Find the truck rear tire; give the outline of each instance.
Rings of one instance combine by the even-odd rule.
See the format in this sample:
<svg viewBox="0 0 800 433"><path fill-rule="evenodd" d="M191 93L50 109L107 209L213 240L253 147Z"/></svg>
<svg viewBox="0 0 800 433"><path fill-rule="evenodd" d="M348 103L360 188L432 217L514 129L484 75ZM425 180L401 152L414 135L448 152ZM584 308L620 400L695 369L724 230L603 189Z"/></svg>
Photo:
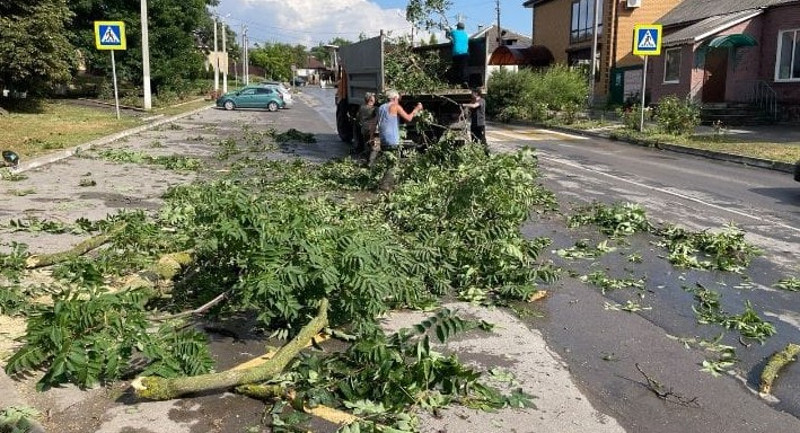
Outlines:
<svg viewBox="0 0 800 433"><path fill-rule="evenodd" d="M353 124L348 114L349 106L346 98L338 102L336 111L337 131L339 138L344 142L351 143L353 139Z"/></svg>

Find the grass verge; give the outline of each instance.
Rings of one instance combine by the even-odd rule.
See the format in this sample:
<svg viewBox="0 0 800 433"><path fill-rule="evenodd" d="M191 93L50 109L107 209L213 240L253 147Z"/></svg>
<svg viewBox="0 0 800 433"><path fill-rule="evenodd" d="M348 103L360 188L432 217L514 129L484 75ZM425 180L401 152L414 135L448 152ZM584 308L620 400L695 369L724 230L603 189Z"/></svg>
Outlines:
<svg viewBox="0 0 800 433"><path fill-rule="evenodd" d="M711 136L707 135L678 136L654 132L642 132L620 129L613 132L617 138L650 141L654 143L665 143L678 145L691 148L747 157L793 164L800 159L800 143L787 143L756 141L744 141L734 136L718 135Z"/></svg>
<svg viewBox="0 0 800 433"><path fill-rule="evenodd" d="M114 107L81 105L69 100L47 100L34 107L12 111L9 115L0 117L0 149L15 151L24 159L43 155L53 151L77 145L111 134L144 124L141 118L159 114L170 116L194 110L211 104L211 101L195 101L155 110L149 113L137 112L123 112L121 119L116 120Z"/></svg>

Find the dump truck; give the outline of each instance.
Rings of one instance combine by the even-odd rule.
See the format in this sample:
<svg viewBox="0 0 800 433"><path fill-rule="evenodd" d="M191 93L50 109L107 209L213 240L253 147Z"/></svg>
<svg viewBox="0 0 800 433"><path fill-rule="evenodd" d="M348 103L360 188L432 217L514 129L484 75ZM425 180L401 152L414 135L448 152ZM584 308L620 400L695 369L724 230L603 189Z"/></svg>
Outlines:
<svg viewBox="0 0 800 433"><path fill-rule="evenodd" d="M360 105L364 103L364 96L369 91L381 96L388 88L385 73L385 65L387 36L381 35L338 48L339 72L336 99L336 108L337 131L341 141L350 142L356 135L358 126L355 120ZM442 126L427 139L437 139L448 129L466 130L465 121L461 104L471 102L471 90L463 88L461 83L450 83L448 88L420 94L406 94L400 89L396 89L402 94L401 104L408 112L420 101L423 105L425 110L431 113L436 124ZM486 82L487 46L485 38L478 38L469 40L469 61L468 65L469 87L485 87ZM444 62L451 63L451 43L444 43L411 48L414 52L421 53L434 50ZM415 141L420 137L408 136Z"/></svg>

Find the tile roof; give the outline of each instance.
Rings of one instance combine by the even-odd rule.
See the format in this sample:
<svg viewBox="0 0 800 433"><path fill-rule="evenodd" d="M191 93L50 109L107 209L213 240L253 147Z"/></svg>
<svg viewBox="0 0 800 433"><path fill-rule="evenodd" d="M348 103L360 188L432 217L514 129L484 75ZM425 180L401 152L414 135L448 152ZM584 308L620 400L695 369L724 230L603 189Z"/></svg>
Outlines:
<svg viewBox="0 0 800 433"><path fill-rule="evenodd" d="M791 3L800 3L798 0L685 0L678 5L660 19L656 21L665 26L690 23L715 16L724 15L749 9L766 8Z"/></svg>
<svg viewBox="0 0 800 433"><path fill-rule="evenodd" d="M763 13L763 9L751 9L728 14L709 17L677 31L664 36L662 43L664 47L679 45L698 42L710 36L714 35L735 25L750 19Z"/></svg>

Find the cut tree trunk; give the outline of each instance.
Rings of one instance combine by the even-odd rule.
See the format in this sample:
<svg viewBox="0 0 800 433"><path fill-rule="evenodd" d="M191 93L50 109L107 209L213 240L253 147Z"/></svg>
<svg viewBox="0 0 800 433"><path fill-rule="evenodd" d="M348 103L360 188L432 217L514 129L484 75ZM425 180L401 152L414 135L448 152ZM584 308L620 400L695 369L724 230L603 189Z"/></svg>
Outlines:
<svg viewBox="0 0 800 433"><path fill-rule="evenodd" d="M800 355L800 345L792 343L790 343L781 351L777 352L770 357L761 375L760 386L760 392L764 394L769 394L771 391L772 385L774 381L778 376L779 371L785 366L791 362L796 360L798 355Z"/></svg>
<svg viewBox="0 0 800 433"><path fill-rule="evenodd" d="M132 384L137 397L155 400L166 400L197 392L224 389L240 385L263 382L279 374L300 352L304 348L308 341L328 325L328 299L323 299L320 303L318 314L302 328L296 337L278 350L274 357L266 363L250 368L239 370L233 370L190 377L185 377L168 379L156 377L139 377Z"/></svg>
<svg viewBox="0 0 800 433"><path fill-rule="evenodd" d="M97 248L110 241L112 237L122 229L118 228L105 233L97 235L82 241L69 250L50 254L34 255L27 258L25 265L27 269L32 269L49 266L67 261L83 255Z"/></svg>

